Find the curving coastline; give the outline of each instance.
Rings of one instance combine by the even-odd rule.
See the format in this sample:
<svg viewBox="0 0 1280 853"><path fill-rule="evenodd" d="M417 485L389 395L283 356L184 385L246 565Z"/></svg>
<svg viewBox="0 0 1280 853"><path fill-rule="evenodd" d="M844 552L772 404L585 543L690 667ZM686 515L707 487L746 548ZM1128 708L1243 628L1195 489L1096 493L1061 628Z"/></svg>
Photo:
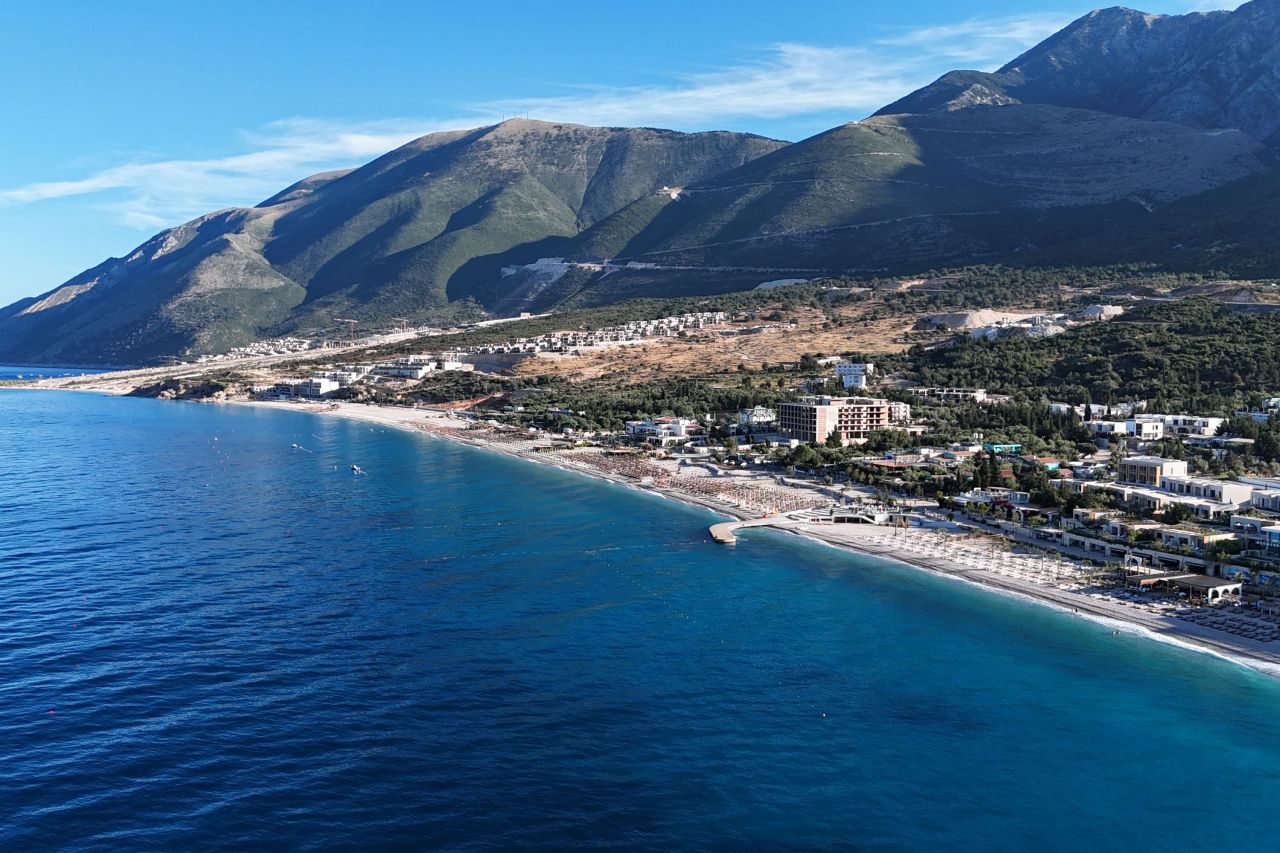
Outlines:
<svg viewBox="0 0 1280 853"><path fill-rule="evenodd" d="M977 586L999 594L1009 595L1120 630L1223 659L1280 679L1280 648L1181 620L1158 615L1084 593L1054 587L963 564L957 558L944 559L875 541L875 532L885 530L857 525L827 525L807 524L739 506L690 491L627 476L583 463L564 453L535 452L518 444L506 444L465 435L447 410L402 408L350 403L306 404L240 400L220 400L209 404L250 406L344 418L420 434L602 480L710 511L726 519L795 535L847 552L872 557ZM56 388L115 396L124 392L118 387L69 387Z"/></svg>
<svg viewBox="0 0 1280 853"><path fill-rule="evenodd" d="M448 427L455 423L444 411L387 407L359 404L335 404L312 406L284 403L233 401L231 405L248 405L352 419L418 433L539 464L544 464L705 509L732 520L748 522L744 527L759 527L800 536L843 551L876 558L1009 595L1163 643L1214 656L1280 679L1280 649L1166 616L1160 616L1083 593L1035 583L964 564L957 559L944 559L889 546L875 539L876 532L886 530L858 525L825 525L807 524L779 517L774 518L690 492L638 480L573 461L572 456L534 452L519 447L461 435Z"/></svg>

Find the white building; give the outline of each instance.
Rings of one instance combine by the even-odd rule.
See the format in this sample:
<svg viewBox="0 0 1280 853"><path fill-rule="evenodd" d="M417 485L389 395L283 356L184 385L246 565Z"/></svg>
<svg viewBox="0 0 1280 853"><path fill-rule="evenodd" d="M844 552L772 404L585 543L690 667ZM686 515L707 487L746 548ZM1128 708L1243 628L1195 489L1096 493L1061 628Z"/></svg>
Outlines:
<svg viewBox="0 0 1280 853"><path fill-rule="evenodd" d="M1117 472L1117 482L1142 486L1159 487L1165 478L1186 478L1188 474L1187 462L1183 460L1176 460L1153 456L1136 456L1126 458L1120 461Z"/></svg>
<svg viewBox="0 0 1280 853"><path fill-rule="evenodd" d="M1096 437L1116 437L1128 435L1126 422L1122 421L1111 421L1095 420L1086 422L1082 425L1090 434Z"/></svg>
<svg viewBox="0 0 1280 853"><path fill-rule="evenodd" d="M287 399L291 399L297 395L297 389L301 382L300 380L284 380L274 383L268 390L266 395L282 400Z"/></svg>
<svg viewBox="0 0 1280 853"><path fill-rule="evenodd" d="M1130 419L1125 422L1127 434L1141 441L1157 441L1163 439L1165 435L1165 425L1162 420L1145 417Z"/></svg>
<svg viewBox="0 0 1280 853"><path fill-rule="evenodd" d="M874 363L848 363L842 362L835 365L835 374L841 381L845 390L865 390L868 386L869 378L874 372Z"/></svg>
<svg viewBox="0 0 1280 853"><path fill-rule="evenodd" d="M402 360L395 363L378 365L373 371L376 375L393 378L421 379L428 373L432 371L434 366L428 363L408 363Z"/></svg>
<svg viewBox="0 0 1280 853"><path fill-rule="evenodd" d="M1280 488L1259 488L1255 487L1250 500L1251 506L1255 509L1271 512L1280 513Z"/></svg>
<svg viewBox="0 0 1280 853"><path fill-rule="evenodd" d="M339 387L344 387L355 383L369 375L369 367L360 365L354 365L350 366L346 366L341 370L328 371L320 375L338 383Z"/></svg>
<svg viewBox="0 0 1280 853"><path fill-rule="evenodd" d="M434 361L436 369L444 371L474 371L474 365L465 362L466 353L460 352L443 352L436 356Z"/></svg>
<svg viewBox="0 0 1280 853"><path fill-rule="evenodd" d="M777 424L777 414L775 410L761 406L757 406L751 409L744 410L739 413L739 426L746 431L773 430Z"/></svg>
<svg viewBox="0 0 1280 853"><path fill-rule="evenodd" d="M1161 489L1169 493L1199 498L1220 503L1243 506L1249 503L1254 493L1253 487L1241 482L1165 474L1161 479L1160 484Z"/></svg>
<svg viewBox="0 0 1280 853"><path fill-rule="evenodd" d="M1253 410L1240 410L1233 413L1238 417L1248 417L1258 423L1267 423L1280 412L1280 397L1265 399L1258 408Z"/></svg>
<svg viewBox="0 0 1280 853"><path fill-rule="evenodd" d="M1158 441L1165 436L1165 424L1158 418L1139 417L1123 421L1101 420L1086 421L1083 426L1094 437L1117 438L1122 437L1133 438L1139 441Z"/></svg>
<svg viewBox="0 0 1280 853"><path fill-rule="evenodd" d="M912 393L950 403L986 403L988 399L987 390L980 388L928 388L923 387L910 389Z"/></svg>
<svg viewBox="0 0 1280 853"><path fill-rule="evenodd" d="M316 375L299 383L296 387L297 396L312 398L317 398L336 390L340 387L338 382L321 375Z"/></svg>
<svg viewBox="0 0 1280 853"><path fill-rule="evenodd" d="M1158 419L1163 422L1166 435L1175 436L1211 437L1217 434L1220 427L1226 422L1226 418L1216 417L1205 417L1189 415L1172 415L1154 414L1147 417Z"/></svg>
<svg viewBox="0 0 1280 853"><path fill-rule="evenodd" d="M675 417L663 417L649 420L627 421L624 429L627 435L658 443L664 446L685 441L695 432L700 432L702 428L696 421Z"/></svg>

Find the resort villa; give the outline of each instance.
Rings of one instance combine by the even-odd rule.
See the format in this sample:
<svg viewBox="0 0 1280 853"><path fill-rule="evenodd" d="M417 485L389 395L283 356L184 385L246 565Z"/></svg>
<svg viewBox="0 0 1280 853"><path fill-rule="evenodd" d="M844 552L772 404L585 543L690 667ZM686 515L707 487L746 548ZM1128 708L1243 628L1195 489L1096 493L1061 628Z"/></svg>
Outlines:
<svg viewBox="0 0 1280 853"><path fill-rule="evenodd" d="M663 417L647 420L627 421L625 425L625 435L650 443L665 446L682 443L697 434L702 434L703 428L696 421L675 417Z"/></svg>

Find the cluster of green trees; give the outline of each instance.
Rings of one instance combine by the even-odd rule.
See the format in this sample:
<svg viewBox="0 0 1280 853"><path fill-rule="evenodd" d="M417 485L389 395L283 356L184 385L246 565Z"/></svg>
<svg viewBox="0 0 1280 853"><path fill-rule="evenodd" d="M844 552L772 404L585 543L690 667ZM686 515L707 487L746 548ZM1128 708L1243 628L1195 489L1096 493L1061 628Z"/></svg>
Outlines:
<svg viewBox="0 0 1280 853"><path fill-rule="evenodd" d="M783 400L794 398L794 393L778 387L775 383L751 382L749 376L731 381L715 378L657 381L623 386L608 379L581 383L554 382L541 386L527 386L519 401L526 410L518 416L523 421L555 429L622 430L625 421L666 415L698 419L708 414L729 414L758 405L774 407ZM573 411L572 415L550 413L552 409Z"/></svg>
<svg viewBox="0 0 1280 853"><path fill-rule="evenodd" d="M913 348L909 355L911 377L926 385L977 386L1027 399L1058 399L1070 402L1112 403L1127 400L1149 399L1151 410L1227 414L1251 396L1280 389L1280 315L1268 313L1237 313L1207 298L1141 306L1118 320L1075 327L1065 333L1047 338L1001 338L993 341L964 339L949 347Z"/></svg>
<svg viewBox="0 0 1280 853"><path fill-rule="evenodd" d="M1232 416L1220 431L1224 434L1253 440L1253 444L1246 454L1264 462L1280 462L1280 419L1275 417L1261 424L1249 416Z"/></svg>
<svg viewBox="0 0 1280 853"><path fill-rule="evenodd" d="M897 280L872 282L889 311L918 311L969 310L1018 306L1031 306L1047 309L1067 309L1080 294L1116 287L1159 289L1201 281L1201 276L1190 274L1172 274L1161 272L1148 265L1126 264L1109 266L1089 267L982 265L953 270L930 271L919 277L937 284L904 290L897 290Z"/></svg>

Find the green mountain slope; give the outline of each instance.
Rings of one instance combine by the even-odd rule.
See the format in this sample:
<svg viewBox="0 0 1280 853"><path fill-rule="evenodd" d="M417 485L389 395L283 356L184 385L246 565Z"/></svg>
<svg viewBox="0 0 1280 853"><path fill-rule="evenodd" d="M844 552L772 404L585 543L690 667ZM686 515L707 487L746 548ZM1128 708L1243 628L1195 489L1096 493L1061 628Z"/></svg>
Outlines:
<svg viewBox="0 0 1280 853"><path fill-rule="evenodd" d="M1280 221L1280 168L1274 168L1150 211L1135 205L1120 205L1100 212L1087 230L1081 228L1040 250L1024 254L1024 261L1041 265L1134 263L1157 266L1168 270L1212 274L1244 279L1280 279L1280 243L1275 240L1276 221Z"/></svg>
<svg viewBox="0 0 1280 853"><path fill-rule="evenodd" d="M755 160L710 182L690 185L674 200L647 200L624 210L576 238L567 254L607 254L620 269L600 272L577 288L576 300L588 303L651 293L667 277L684 283L699 275L707 292L715 292L723 276L755 271L755 282L795 275L903 269L919 264L966 263L1034 248L1044 238L1059 240L1095 232L1100 212L1118 209L1157 210L1175 201L1263 171L1273 159L1268 150L1241 132L1203 132L1180 126L1042 105L1013 105L910 116L887 116L845 125Z"/></svg>
<svg viewBox="0 0 1280 853"><path fill-rule="evenodd" d="M312 176L255 207L217 212L157 235L124 259L111 259L45 295L0 310L0 359L15 361L125 364L160 356L218 352L269 335L332 325L334 316L379 321L393 316L434 320L480 311L472 297L491 286L505 263L534 261L544 247L563 242L623 207L668 185L691 182L728 170L786 144L750 134L718 133L685 134L662 130L597 128L514 120L493 127L428 135L355 170Z"/></svg>

